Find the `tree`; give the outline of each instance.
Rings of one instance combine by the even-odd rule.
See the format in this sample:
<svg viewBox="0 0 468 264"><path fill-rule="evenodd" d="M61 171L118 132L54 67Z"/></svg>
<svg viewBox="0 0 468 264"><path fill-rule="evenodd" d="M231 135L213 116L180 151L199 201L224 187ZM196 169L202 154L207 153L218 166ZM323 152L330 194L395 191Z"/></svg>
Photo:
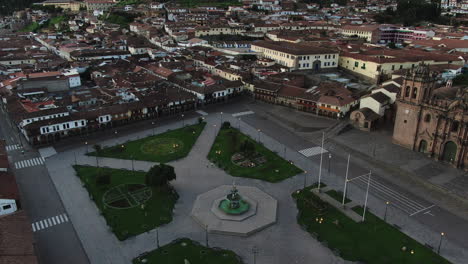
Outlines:
<svg viewBox="0 0 468 264"><path fill-rule="evenodd" d="M221 129L229 129L231 126L230 122L226 121L224 122L223 123L221 127Z"/></svg>
<svg viewBox="0 0 468 264"><path fill-rule="evenodd" d="M108 173L101 173L97 175L96 180L96 185L100 186L109 185L111 182L111 175Z"/></svg>
<svg viewBox="0 0 468 264"><path fill-rule="evenodd" d="M249 140L244 140L244 141L241 146L241 150L246 156L250 156L254 154L255 152L255 144Z"/></svg>
<svg viewBox="0 0 468 264"><path fill-rule="evenodd" d="M154 187L161 187L168 186L169 182L176 179L176 176L175 172L174 167L162 163L154 166L147 172L145 180L146 184L146 185Z"/></svg>
<svg viewBox="0 0 468 264"><path fill-rule="evenodd" d="M102 150L102 148L99 144L95 144L93 147L97 154L98 153Z"/></svg>

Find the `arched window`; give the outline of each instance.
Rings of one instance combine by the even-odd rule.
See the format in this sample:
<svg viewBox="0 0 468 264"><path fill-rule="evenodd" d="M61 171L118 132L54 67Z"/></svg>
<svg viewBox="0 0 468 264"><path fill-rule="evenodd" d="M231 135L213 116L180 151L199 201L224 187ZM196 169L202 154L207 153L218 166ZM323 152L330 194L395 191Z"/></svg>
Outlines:
<svg viewBox="0 0 468 264"><path fill-rule="evenodd" d="M417 88L415 87L413 87L412 99L415 99L417 95Z"/></svg>
<svg viewBox="0 0 468 264"><path fill-rule="evenodd" d="M407 86L405 92L405 97L409 97L410 93L410 88L411 90L410 86Z"/></svg>
<svg viewBox="0 0 468 264"><path fill-rule="evenodd" d="M424 118L425 123L426 122L430 122L431 120L431 115L430 114L426 114Z"/></svg>

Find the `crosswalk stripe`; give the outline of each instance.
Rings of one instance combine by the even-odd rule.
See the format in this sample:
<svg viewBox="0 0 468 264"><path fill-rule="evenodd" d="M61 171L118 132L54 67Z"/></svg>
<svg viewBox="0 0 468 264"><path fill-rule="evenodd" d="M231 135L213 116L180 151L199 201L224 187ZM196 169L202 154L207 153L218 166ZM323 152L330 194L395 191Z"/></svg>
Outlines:
<svg viewBox="0 0 468 264"><path fill-rule="evenodd" d="M42 229L41 228L40 226L37 222L33 224L36 226L36 230L38 231Z"/></svg>
<svg viewBox="0 0 468 264"><path fill-rule="evenodd" d="M53 224L50 218L46 220L48 221L48 222L50 226L56 225L54 224Z"/></svg>
<svg viewBox="0 0 468 264"><path fill-rule="evenodd" d="M33 232L37 231L36 230L35 225L33 222L32 227Z"/></svg>
<svg viewBox="0 0 468 264"><path fill-rule="evenodd" d="M39 164L37 164L35 159L31 159L33 160L28 160L28 164L32 164L29 166L35 166Z"/></svg>
<svg viewBox="0 0 468 264"><path fill-rule="evenodd" d="M246 115L254 114L254 112L252 111L244 111L246 112L241 112L233 114L231 115L234 117L238 117Z"/></svg>
<svg viewBox="0 0 468 264"><path fill-rule="evenodd" d="M55 218L58 224L62 223L61 222L61 221L58 216L55 216Z"/></svg>
<svg viewBox="0 0 468 264"><path fill-rule="evenodd" d="M63 214L59 215L50 217L39 221L37 221L31 224L33 232L35 232L48 228L70 221L66 213Z"/></svg>
<svg viewBox="0 0 468 264"><path fill-rule="evenodd" d="M42 230L43 228L44 230L44 227L42 223L42 221L39 221L38 223Z"/></svg>
<svg viewBox="0 0 468 264"><path fill-rule="evenodd" d="M64 217L66 222L68 222L68 218L66 214L63 214L63 218Z"/></svg>
<svg viewBox="0 0 468 264"><path fill-rule="evenodd" d="M50 218L54 225L56 225L57 224L54 217Z"/></svg>
<svg viewBox="0 0 468 264"><path fill-rule="evenodd" d="M61 222L65 222L61 215L57 216L60 218Z"/></svg>
<svg viewBox="0 0 468 264"><path fill-rule="evenodd" d="M313 147L305 149L298 151L298 152L307 157L315 156L316 155L321 154L322 150L322 148L319 146L315 147ZM323 153L327 153L329 151L323 148Z"/></svg>
<svg viewBox="0 0 468 264"><path fill-rule="evenodd" d="M45 159L42 157L37 157L31 159L19 161L15 162L15 167L16 169L20 169L29 167L41 165L45 163Z"/></svg>
<svg viewBox="0 0 468 264"><path fill-rule="evenodd" d="M43 222L46 229L48 226L47 221L43 220L40 222Z"/></svg>

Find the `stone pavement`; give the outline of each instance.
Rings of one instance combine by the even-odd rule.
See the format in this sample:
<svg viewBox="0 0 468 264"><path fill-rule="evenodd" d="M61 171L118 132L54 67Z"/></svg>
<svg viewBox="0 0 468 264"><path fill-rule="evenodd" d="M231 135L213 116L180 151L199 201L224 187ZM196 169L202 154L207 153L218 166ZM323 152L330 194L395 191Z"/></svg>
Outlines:
<svg viewBox="0 0 468 264"><path fill-rule="evenodd" d="M300 228L296 221L297 209L291 196L292 192L302 187L306 174L308 184L316 181L318 168L315 164L297 152L287 148L286 156L298 166L308 172L275 184L252 179L236 178L236 183L240 185L255 186L278 200L278 218L276 224L252 236L245 238L210 234L209 245L233 250L242 257L246 263L252 263L252 247L257 246L260 250L256 263L282 264L287 263L316 263L331 264L346 263ZM77 149L65 151L47 160L49 173L62 199L72 222L92 263L102 264L111 263L130 263L133 258L156 247L154 230L122 242L118 241L106 226L104 218L99 215L97 208L86 192L71 166L75 163L75 155L77 164L87 164L96 165L96 158L84 156L86 150L84 146ZM212 167L206 158L220 125L220 116L216 114L206 116L207 125L187 158L169 163L176 168L177 180L172 184L181 196L175 207L173 222L159 228L161 246L177 238L186 237L205 243L205 231L189 216L196 196L218 186L232 183L234 178L216 167ZM400 226L405 233L420 241L438 241L438 234L429 230L411 218L397 210L388 210L388 220ZM241 131L253 138L259 137L264 145L274 151L282 154L285 146L265 134L258 135L258 131L244 122L240 122ZM454 263L466 263L468 256L466 251L448 241L444 241L442 254ZM107 158L98 158L99 165L132 170L132 161ZM153 131L147 130L117 138L113 138L100 143L104 146L120 143L149 135ZM357 187L349 186L348 198L362 204L364 197L362 190ZM369 208L378 215L383 215L382 201L370 195ZM341 189L342 179L334 174L322 180L330 187ZM154 164L150 162L134 161L133 165L136 170L146 170ZM180 122L175 122L158 129L158 132L182 126ZM224 121L229 120L236 128L238 120L225 113L222 117ZM195 122L193 119L184 123Z"/></svg>

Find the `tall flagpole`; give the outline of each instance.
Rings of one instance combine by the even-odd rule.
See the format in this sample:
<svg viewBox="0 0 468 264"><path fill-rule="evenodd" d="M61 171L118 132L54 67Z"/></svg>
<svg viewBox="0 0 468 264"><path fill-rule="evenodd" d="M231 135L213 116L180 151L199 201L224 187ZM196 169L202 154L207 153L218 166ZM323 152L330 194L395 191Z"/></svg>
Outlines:
<svg viewBox="0 0 468 264"><path fill-rule="evenodd" d="M348 175L350 159L350 154L348 154L347 166L346 170L345 179L343 195L342 205L344 206L345 204L346 195L347 189Z"/></svg>
<svg viewBox="0 0 468 264"><path fill-rule="evenodd" d="M319 172L318 187L318 191L320 194L321 180L322 168L323 156L324 138L325 134L326 133L322 132L322 141L321 148L320 163Z"/></svg>
<svg viewBox="0 0 468 264"><path fill-rule="evenodd" d="M365 220L365 216L367 207L368 197L369 190L371 178L371 170L369 173L368 183L366 193L364 208L363 212L362 221L364 221Z"/></svg>

